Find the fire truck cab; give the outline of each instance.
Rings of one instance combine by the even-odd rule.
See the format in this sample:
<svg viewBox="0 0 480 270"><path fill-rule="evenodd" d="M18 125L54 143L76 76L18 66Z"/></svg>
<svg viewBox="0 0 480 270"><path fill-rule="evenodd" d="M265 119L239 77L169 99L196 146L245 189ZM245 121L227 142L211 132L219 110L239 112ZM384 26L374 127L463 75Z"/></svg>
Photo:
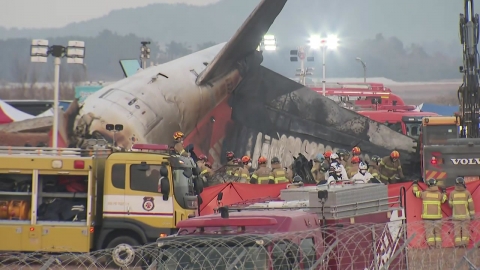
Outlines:
<svg viewBox="0 0 480 270"><path fill-rule="evenodd" d="M115 248L120 245L132 247L154 241L161 235L168 235L176 232L177 223L194 215L198 205L198 191L194 191L192 182L195 181L195 162L190 158L168 154L168 146L160 145L134 145L135 152L113 152L105 147L87 150L69 148L61 149L28 147L24 148L0 148L0 233L2 237L0 244L0 252L87 252L98 249ZM160 170L166 168L169 176L160 178Z"/></svg>
<svg viewBox="0 0 480 270"><path fill-rule="evenodd" d="M393 255L404 232L400 227L405 218L399 197L389 198L387 186L380 184L354 184L350 185L315 186L303 187L282 190L280 200L266 201L262 203L240 204L217 208L220 213L197 217L179 222L177 226L179 230L178 234L157 240L158 249L155 255L156 261L152 263L160 270L177 269L178 265L190 266L196 269L225 269L226 265L233 269L255 269L262 270L291 269L375 269L384 265L385 261ZM406 266L402 262L407 258L393 258L399 267ZM374 228L360 225L373 223L383 224ZM375 234L371 242L365 240L365 235L371 235ZM223 194L219 193L218 200L220 205ZM359 243L366 246L358 247ZM361 256L362 260L355 260Z"/></svg>

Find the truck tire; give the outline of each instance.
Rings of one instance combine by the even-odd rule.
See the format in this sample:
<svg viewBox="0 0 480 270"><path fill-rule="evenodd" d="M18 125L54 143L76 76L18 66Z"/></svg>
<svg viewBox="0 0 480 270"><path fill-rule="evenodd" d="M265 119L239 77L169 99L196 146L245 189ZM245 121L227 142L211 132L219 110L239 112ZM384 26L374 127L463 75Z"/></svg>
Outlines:
<svg viewBox="0 0 480 270"><path fill-rule="evenodd" d="M109 254L108 265L113 265L114 264L119 267L123 267L134 266L139 259L136 253L135 255L135 247L140 246L139 242L135 239L131 237L127 236L118 236L109 242L107 246L107 250L109 250Z"/></svg>

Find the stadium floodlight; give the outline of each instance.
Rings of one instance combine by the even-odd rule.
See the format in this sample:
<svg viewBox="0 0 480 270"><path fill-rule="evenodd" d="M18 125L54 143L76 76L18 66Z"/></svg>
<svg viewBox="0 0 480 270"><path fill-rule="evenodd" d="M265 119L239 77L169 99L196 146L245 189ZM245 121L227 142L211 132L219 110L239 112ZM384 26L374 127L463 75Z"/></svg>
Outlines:
<svg viewBox="0 0 480 270"><path fill-rule="evenodd" d="M320 36L318 35L312 35L309 39L309 46L310 48L316 50L314 49L319 49L322 45L322 40Z"/></svg>
<svg viewBox="0 0 480 270"><path fill-rule="evenodd" d="M326 39L326 44L324 45L330 49L336 49L338 46L339 40L337 36L335 35L329 35Z"/></svg>
<svg viewBox="0 0 480 270"><path fill-rule="evenodd" d="M276 39L274 35L265 35L262 40L261 45L260 43L259 49L262 48L266 51L275 51L277 47L276 46Z"/></svg>
<svg viewBox="0 0 480 270"><path fill-rule="evenodd" d="M52 145L53 149L58 147L59 105L59 83L61 58L66 57L67 59L67 63L84 64L85 50L85 42L81 41L69 41L68 46L54 45L49 46L49 41L41 39L32 39L30 54L31 56L31 62L35 62L46 63L49 55L55 56L54 65L55 66L54 73L54 108L53 124Z"/></svg>
<svg viewBox="0 0 480 270"><path fill-rule="evenodd" d="M84 63L85 49L85 42L81 41L69 41L66 50L67 63L83 64Z"/></svg>
<svg viewBox="0 0 480 270"><path fill-rule="evenodd" d="M33 39L31 45L31 49L30 54L31 58L31 62L35 62L46 63L49 52L48 40L37 39Z"/></svg>
<svg viewBox="0 0 480 270"><path fill-rule="evenodd" d="M149 41L142 41L141 44L142 45L140 49L140 57L142 65L142 69L145 69L147 66L146 60L149 59L150 59L150 54L151 50L150 49L147 45L151 44L151 42Z"/></svg>

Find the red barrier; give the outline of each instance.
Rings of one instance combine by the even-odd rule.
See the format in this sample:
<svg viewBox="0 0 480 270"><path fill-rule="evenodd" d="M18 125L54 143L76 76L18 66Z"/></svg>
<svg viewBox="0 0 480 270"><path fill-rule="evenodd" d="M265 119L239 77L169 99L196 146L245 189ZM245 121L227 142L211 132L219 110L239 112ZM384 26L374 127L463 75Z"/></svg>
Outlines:
<svg viewBox="0 0 480 270"><path fill-rule="evenodd" d="M239 203L248 200L280 196L280 191L286 187L286 184L266 185L257 185L234 183L228 183L206 188L202 194L203 203L200 208L200 215L213 214L213 209L217 207L217 203L216 198L219 192L223 192L222 204L226 205ZM410 243L410 247L419 248L426 248L425 234L421 217L422 209L422 201L414 196L412 182L405 183L393 184L388 186L388 197L394 197L399 196L401 188L405 186L406 198L405 204L406 218L408 225L407 230L407 238L415 234L414 240ZM467 188L471 193L474 201L476 212L480 212L480 182L467 183ZM442 236L443 242L443 247L454 247L452 231L450 222L443 223L443 232ZM451 209L446 202L442 206L443 218L448 219L451 215ZM480 231L471 230L472 244L480 240ZM419 182L419 190L426 190L426 185ZM474 221L471 228L480 226L479 221ZM447 189L447 197L454 188L452 187Z"/></svg>

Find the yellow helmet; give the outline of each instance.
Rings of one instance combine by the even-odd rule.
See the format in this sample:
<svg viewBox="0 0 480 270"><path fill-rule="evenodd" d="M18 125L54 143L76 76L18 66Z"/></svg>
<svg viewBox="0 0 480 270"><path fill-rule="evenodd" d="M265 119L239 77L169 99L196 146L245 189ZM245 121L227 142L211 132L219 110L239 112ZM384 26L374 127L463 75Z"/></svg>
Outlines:
<svg viewBox="0 0 480 270"><path fill-rule="evenodd" d="M178 131L174 133L173 138L176 140L178 140L184 137L184 133L183 133L179 131Z"/></svg>

